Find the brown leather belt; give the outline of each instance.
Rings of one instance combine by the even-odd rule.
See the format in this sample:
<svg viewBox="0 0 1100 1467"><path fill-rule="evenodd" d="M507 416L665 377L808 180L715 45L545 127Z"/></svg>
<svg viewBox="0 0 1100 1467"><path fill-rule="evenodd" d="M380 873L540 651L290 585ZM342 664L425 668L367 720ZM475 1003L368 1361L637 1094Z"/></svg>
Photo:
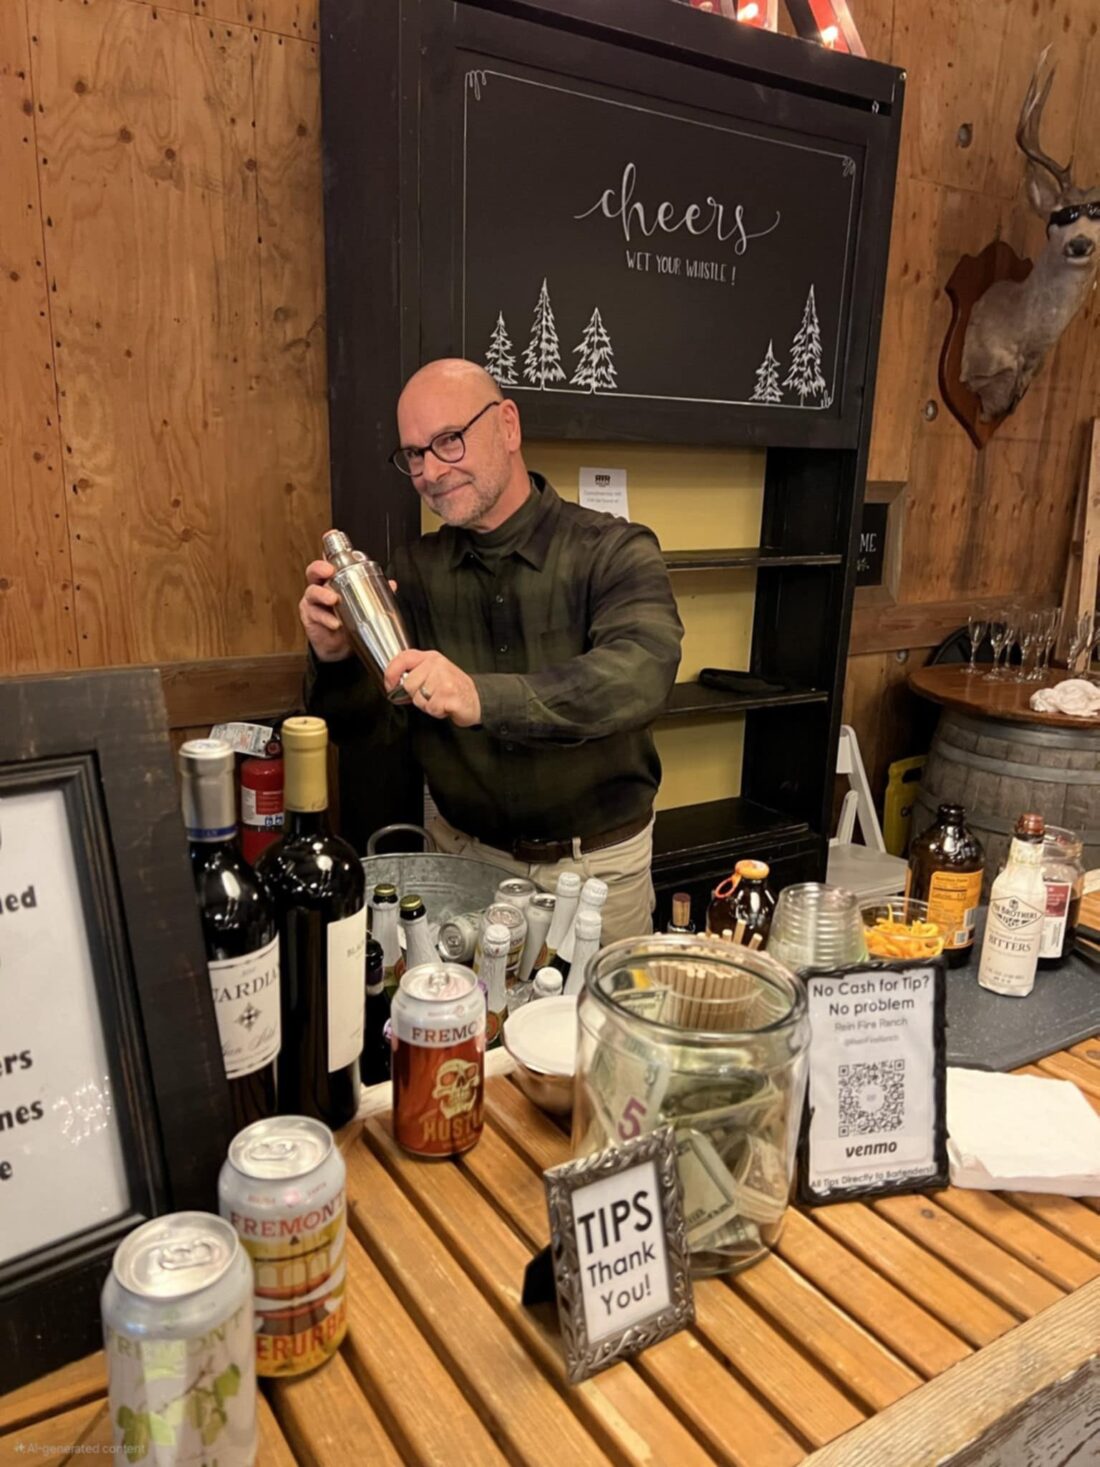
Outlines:
<svg viewBox="0 0 1100 1467"><path fill-rule="evenodd" d="M530 864L551 864L571 858L573 854L573 840L547 841L518 840L505 848L514 859ZM580 837L580 848L583 853L590 853L616 845L629 839L643 831L649 824L652 818L652 812L648 813L619 827L595 835Z"/></svg>

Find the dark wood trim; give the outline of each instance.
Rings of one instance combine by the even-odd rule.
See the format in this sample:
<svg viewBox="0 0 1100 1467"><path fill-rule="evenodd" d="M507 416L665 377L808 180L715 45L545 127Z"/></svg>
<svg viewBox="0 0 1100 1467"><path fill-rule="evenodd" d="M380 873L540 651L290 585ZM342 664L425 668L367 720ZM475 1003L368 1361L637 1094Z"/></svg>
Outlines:
<svg viewBox="0 0 1100 1467"><path fill-rule="evenodd" d="M965 625L969 616L979 610L987 614L1002 607L1010 600L1025 610L1039 609L1049 603L1049 596L1037 595L1001 596L977 597L930 603L899 603L891 606L857 605L854 611L849 649L850 657L886 651L919 649L936 646L950 633Z"/></svg>
<svg viewBox="0 0 1100 1467"><path fill-rule="evenodd" d="M264 654L253 658L233 658L163 664L159 668L169 728L178 729L235 720L280 718L301 708L306 657L304 652Z"/></svg>

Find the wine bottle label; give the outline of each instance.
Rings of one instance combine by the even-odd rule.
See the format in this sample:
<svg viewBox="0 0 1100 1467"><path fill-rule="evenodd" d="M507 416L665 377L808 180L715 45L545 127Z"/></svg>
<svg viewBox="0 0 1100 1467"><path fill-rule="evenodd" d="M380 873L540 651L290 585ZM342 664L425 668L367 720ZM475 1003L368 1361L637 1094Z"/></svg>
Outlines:
<svg viewBox="0 0 1100 1467"><path fill-rule="evenodd" d="M928 898L928 920L937 924L944 938L945 950L958 950L971 946L974 940L976 915L981 899L982 871L968 873L951 871L934 872L931 877Z"/></svg>
<svg viewBox="0 0 1100 1467"><path fill-rule="evenodd" d="M208 962L226 1076L232 1080L250 1074L270 1063L278 1054L281 1040L279 942L277 937L268 944L242 957Z"/></svg>
<svg viewBox="0 0 1100 1467"><path fill-rule="evenodd" d="M1056 882L1046 882L1046 909L1043 921L1039 952L1040 958L1061 958L1073 888L1070 883Z"/></svg>
<svg viewBox="0 0 1100 1467"><path fill-rule="evenodd" d="M268 829L281 827L284 819L283 798L283 790L256 790L246 786L241 786L241 824Z"/></svg>
<svg viewBox="0 0 1100 1467"><path fill-rule="evenodd" d="M351 916L328 924L327 931L328 1023L328 1070L334 1071L356 1062L363 1048L366 936L366 906Z"/></svg>

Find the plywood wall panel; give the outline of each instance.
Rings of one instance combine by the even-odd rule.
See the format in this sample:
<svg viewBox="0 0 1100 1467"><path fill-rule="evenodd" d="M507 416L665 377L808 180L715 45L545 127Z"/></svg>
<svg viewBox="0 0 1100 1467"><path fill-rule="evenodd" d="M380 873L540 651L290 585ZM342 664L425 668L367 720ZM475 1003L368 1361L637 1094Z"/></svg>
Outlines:
<svg viewBox="0 0 1100 1467"><path fill-rule="evenodd" d="M6 0L0 7L0 676L67 668L76 662L75 624L72 610L71 573L49 314L50 306L36 163L36 122L31 81L27 16L24 0Z"/></svg>
<svg viewBox="0 0 1100 1467"><path fill-rule="evenodd" d="M327 478L321 466L303 478L299 503L288 513L278 418L313 421L323 414L323 387L288 403L284 351L269 336L265 319L256 94L263 38L258 33L124 0L31 0L39 40L36 77L42 105L43 198L52 223L49 266L56 281L55 332L66 454L81 662L86 665L235 656L282 650L298 640L293 614L308 519L313 541L327 514Z"/></svg>

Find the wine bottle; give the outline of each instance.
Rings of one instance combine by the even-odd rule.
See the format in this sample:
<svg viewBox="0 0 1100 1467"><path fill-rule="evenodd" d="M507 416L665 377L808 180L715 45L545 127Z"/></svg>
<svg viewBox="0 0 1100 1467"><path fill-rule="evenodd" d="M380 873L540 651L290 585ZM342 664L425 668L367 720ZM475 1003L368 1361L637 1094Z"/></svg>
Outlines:
<svg viewBox="0 0 1100 1467"><path fill-rule="evenodd" d="M360 1072L363 1082L369 1085L389 1079L391 1071L391 1045L385 1029L391 1013L390 1000L384 981L384 958L382 945L373 938L368 938L366 946L366 994L364 1024L364 1045L360 1060Z"/></svg>
<svg viewBox="0 0 1100 1467"><path fill-rule="evenodd" d="M286 771L284 836L261 855L258 869L274 895L278 914L282 973L282 1023L284 1039L278 1066L279 1103L281 1112L319 1118L335 1129L352 1119L359 1105L359 1058L363 1045L366 920L364 868L352 847L330 831L327 812L327 727L322 719L296 716L285 721L282 730Z"/></svg>
<svg viewBox="0 0 1100 1467"><path fill-rule="evenodd" d="M567 995L580 994L583 990L586 969L590 959L599 950L602 925L602 912L598 909L589 909L582 906L578 911L577 918L574 926L575 936L573 955L563 991Z"/></svg>
<svg viewBox="0 0 1100 1467"><path fill-rule="evenodd" d="M230 1099L234 1131L276 1113L276 1060L280 1046L279 946L274 905L262 881L244 859L238 846L235 791L235 756L229 743L219 739L202 739L185 742L179 752L183 811Z"/></svg>
<svg viewBox="0 0 1100 1467"><path fill-rule="evenodd" d="M581 889L581 877L576 873L567 871L559 874L556 891L556 900L549 927L541 952L537 956L535 964L536 969L550 964L571 927L579 902Z"/></svg>
<svg viewBox="0 0 1100 1467"><path fill-rule="evenodd" d="M583 913L590 912L600 913L602 922L602 909L608 899L609 889L607 883L598 878L587 878L582 888L579 901L569 928L550 962L567 976L573 961L574 948L578 934L577 923Z"/></svg>
<svg viewBox="0 0 1100 1467"><path fill-rule="evenodd" d="M558 969L551 967L545 967L538 970L532 982L532 1001L539 999L561 995L563 988L563 976Z"/></svg>

